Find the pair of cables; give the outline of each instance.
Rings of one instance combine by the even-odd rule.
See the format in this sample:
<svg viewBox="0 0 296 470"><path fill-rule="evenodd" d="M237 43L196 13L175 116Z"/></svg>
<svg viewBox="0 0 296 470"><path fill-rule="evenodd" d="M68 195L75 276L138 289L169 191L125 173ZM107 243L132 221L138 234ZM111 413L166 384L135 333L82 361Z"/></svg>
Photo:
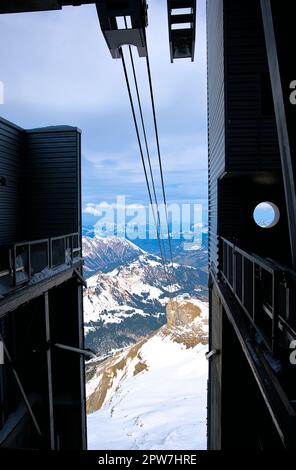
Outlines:
<svg viewBox="0 0 296 470"><path fill-rule="evenodd" d="M139 112L144 140L146 155L145 159L134 102L125 60L122 48L121 51L121 56L123 69L129 97L133 119L135 127L137 138L148 194L153 216L159 246L160 254L169 286L173 283L169 279L169 262L171 266L172 276L174 269L171 239L169 224L167 202L160 147L155 105L151 71L149 57L148 48L146 44L147 52L146 63L150 95L153 117L154 128L156 143L159 169L163 202L165 211L165 221L168 240L168 256L167 256L163 238L163 234L160 217L159 203L157 195L150 154L144 117L134 60L131 46L128 46L131 65ZM126 18L124 18L126 29L127 25Z"/></svg>

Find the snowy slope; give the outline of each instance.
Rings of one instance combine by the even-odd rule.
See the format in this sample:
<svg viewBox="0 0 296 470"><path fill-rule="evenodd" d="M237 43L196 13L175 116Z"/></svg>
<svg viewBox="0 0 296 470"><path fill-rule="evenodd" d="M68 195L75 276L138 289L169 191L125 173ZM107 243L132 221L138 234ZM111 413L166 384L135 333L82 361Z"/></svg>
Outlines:
<svg viewBox="0 0 296 470"><path fill-rule="evenodd" d="M181 301L170 304L168 315L169 323L145 340L88 369L87 397L88 418L88 449L143 449L147 450L160 449L206 449L206 407L207 363L205 357L207 338L207 304L196 300Z"/></svg>

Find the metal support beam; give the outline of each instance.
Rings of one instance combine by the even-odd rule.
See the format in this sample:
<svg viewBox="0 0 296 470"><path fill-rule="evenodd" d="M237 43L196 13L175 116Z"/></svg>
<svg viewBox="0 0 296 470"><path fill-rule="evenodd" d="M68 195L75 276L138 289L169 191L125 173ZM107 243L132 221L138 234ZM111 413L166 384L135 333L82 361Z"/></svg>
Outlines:
<svg viewBox="0 0 296 470"><path fill-rule="evenodd" d="M1 0L0 9L0 13L13 13L30 12L39 11L56 10L61 9L61 6L57 0L30 0L26 1L22 0Z"/></svg>
<svg viewBox="0 0 296 470"><path fill-rule="evenodd" d="M295 29L294 17L292 13L295 2L290 0L286 1L284 7L281 2L268 0L261 0L261 6L269 68L278 136L285 193L289 230L291 251L292 265L295 270L296 266L296 195L295 191L296 163L296 138L295 134L296 118L296 101L293 97L293 93L291 87L296 79L296 66L295 61L292 56L291 44L294 44L296 38ZM291 51L290 55L287 51Z"/></svg>
<svg viewBox="0 0 296 470"><path fill-rule="evenodd" d="M23 386L18 373L15 368L10 354L4 342L1 333L0 336L0 340L3 344L4 351L8 362L10 366L20 392L27 408L32 420L38 434L38 435L42 437L41 429L40 428L36 418L30 402L26 393Z"/></svg>
<svg viewBox="0 0 296 470"><path fill-rule="evenodd" d="M4 345L3 341L0 340L0 365L4 365Z"/></svg>
<svg viewBox="0 0 296 470"><path fill-rule="evenodd" d="M55 451L55 438L54 415L54 403L53 399L52 376L52 371L51 350L52 349L48 348L46 353L47 359L47 364L48 386L48 394L49 416L49 421L50 449ZM50 342L51 337L50 332L50 321L49 304L48 291L44 295L45 320L46 342Z"/></svg>
<svg viewBox="0 0 296 470"><path fill-rule="evenodd" d="M219 281L213 272L214 285L221 300L227 316L235 332L258 386L273 421L280 437L286 449L294 449L296 441L295 425L296 421L296 413L273 371L266 361L262 352L258 349L258 345L250 335L250 330L248 322L238 303L225 285Z"/></svg>
<svg viewBox="0 0 296 470"><path fill-rule="evenodd" d="M81 414L82 441L82 448L87 450L87 434L86 409L86 386L85 379L86 381L85 368L85 357L82 355L80 355L80 374L81 378L80 383L80 390L82 406L83 411ZM78 286L76 294L77 296L77 302L78 310L77 308L78 318L77 317L78 324L78 340L80 349L85 349L84 327L83 304L82 286Z"/></svg>
<svg viewBox="0 0 296 470"><path fill-rule="evenodd" d="M92 350L88 349L84 349L71 346L59 343L48 343L58 349L76 353L90 358L97 358L97 355Z"/></svg>
<svg viewBox="0 0 296 470"><path fill-rule="evenodd" d="M87 282L82 275L78 270L79 269L74 269L74 273L82 286L86 288L87 288Z"/></svg>

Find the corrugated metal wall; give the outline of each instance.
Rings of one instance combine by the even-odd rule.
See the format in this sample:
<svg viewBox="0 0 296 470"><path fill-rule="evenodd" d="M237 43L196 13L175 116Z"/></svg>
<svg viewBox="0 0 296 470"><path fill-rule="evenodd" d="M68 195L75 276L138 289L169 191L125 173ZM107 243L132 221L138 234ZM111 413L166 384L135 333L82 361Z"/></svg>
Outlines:
<svg viewBox="0 0 296 470"><path fill-rule="evenodd" d="M30 209L28 217L28 239L34 239L62 235L68 233L80 231L80 208L79 204L80 168L80 131L75 128L64 126L26 131L27 166L26 170L28 183L27 204Z"/></svg>
<svg viewBox="0 0 296 470"><path fill-rule="evenodd" d="M0 185L0 244L4 244L14 240L21 239L21 219L19 216L20 212L21 192L21 171L22 161L24 156L22 152L23 144L24 132L19 128L13 124L3 119L0 119L0 178L5 178L4 186Z"/></svg>
<svg viewBox="0 0 296 470"><path fill-rule="evenodd" d="M274 111L272 105L271 87L268 72L268 65L259 0L250 0L246 2L240 2L236 0L224 0L225 62L225 71L227 83L225 90L225 96L227 123L226 142L226 171L263 171L280 170L279 152ZM270 108L266 110L265 101L271 102ZM216 66L216 71L221 69Z"/></svg>
<svg viewBox="0 0 296 470"><path fill-rule="evenodd" d="M218 179L225 171L225 116L224 67L224 41L223 18L223 0L207 0L207 39L208 83L208 153L209 217L209 264L213 270L217 272L218 262ZM217 450L221 445L221 360L219 355L209 361L208 413L208 448ZM209 350L221 348L222 326L222 317L221 306L214 290L210 287L209 292L210 311L209 326Z"/></svg>
<svg viewBox="0 0 296 470"><path fill-rule="evenodd" d="M76 127L60 126L26 131L5 120L0 118L0 178L5 178L5 185L0 187L0 245L3 244L62 235L74 232L80 232L81 228L80 185L80 169L81 133Z"/></svg>
<svg viewBox="0 0 296 470"><path fill-rule="evenodd" d="M218 191L217 178L224 172L225 164L225 132L224 101L224 64L223 47L224 41L223 34L223 0L208 0L207 5L207 36L208 48L207 52L208 56L208 119L209 137L208 141L209 163L209 255L210 263L214 265L214 270L217 263L217 233L218 229L217 224L218 197L217 196Z"/></svg>

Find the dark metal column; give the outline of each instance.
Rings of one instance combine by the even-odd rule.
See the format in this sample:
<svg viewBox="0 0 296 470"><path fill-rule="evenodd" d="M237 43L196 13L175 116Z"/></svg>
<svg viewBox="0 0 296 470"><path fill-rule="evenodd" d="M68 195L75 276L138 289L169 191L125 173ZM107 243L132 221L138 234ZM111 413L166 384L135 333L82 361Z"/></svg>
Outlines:
<svg viewBox="0 0 296 470"><path fill-rule="evenodd" d="M296 140L295 134L296 116L296 99L293 99L293 83L296 79L296 73L295 60L293 54L293 45L296 39L293 9L295 2L290 0L283 2L267 0L261 0L261 6L271 82L281 158L282 171L285 190L286 203L289 227L292 262L293 267L296 268L296 196L295 192Z"/></svg>
<svg viewBox="0 0 296 470"><path fill-rule="evenodd" d="M81 394L82 410L81 416L82 436L82 449L87 449L87 433L86 410L86 394L85 371L85 358L81 353L80 358L80 374L81 378L80 385ZM83 311L83 305L82 286L78 286L77 294L78 314L78 320L79 326L78 330L79 334L79 348L84 349L85 345L84 344L84 329L83 324L84 326Z"/></svg>
<svg viewBox="0 0 296 470"><path fill-rule="evenodd" d="M50 449L53 450L55 449L55 441L54 418L53 394L52 381L52 371L51 350L48 346L47 353L47 362L48 384L48 392L49 414L50 438ZM50 344L50 324L49 307L49 303L48 292L44 293L45 317L46 339L47 344Z"/></svg>

